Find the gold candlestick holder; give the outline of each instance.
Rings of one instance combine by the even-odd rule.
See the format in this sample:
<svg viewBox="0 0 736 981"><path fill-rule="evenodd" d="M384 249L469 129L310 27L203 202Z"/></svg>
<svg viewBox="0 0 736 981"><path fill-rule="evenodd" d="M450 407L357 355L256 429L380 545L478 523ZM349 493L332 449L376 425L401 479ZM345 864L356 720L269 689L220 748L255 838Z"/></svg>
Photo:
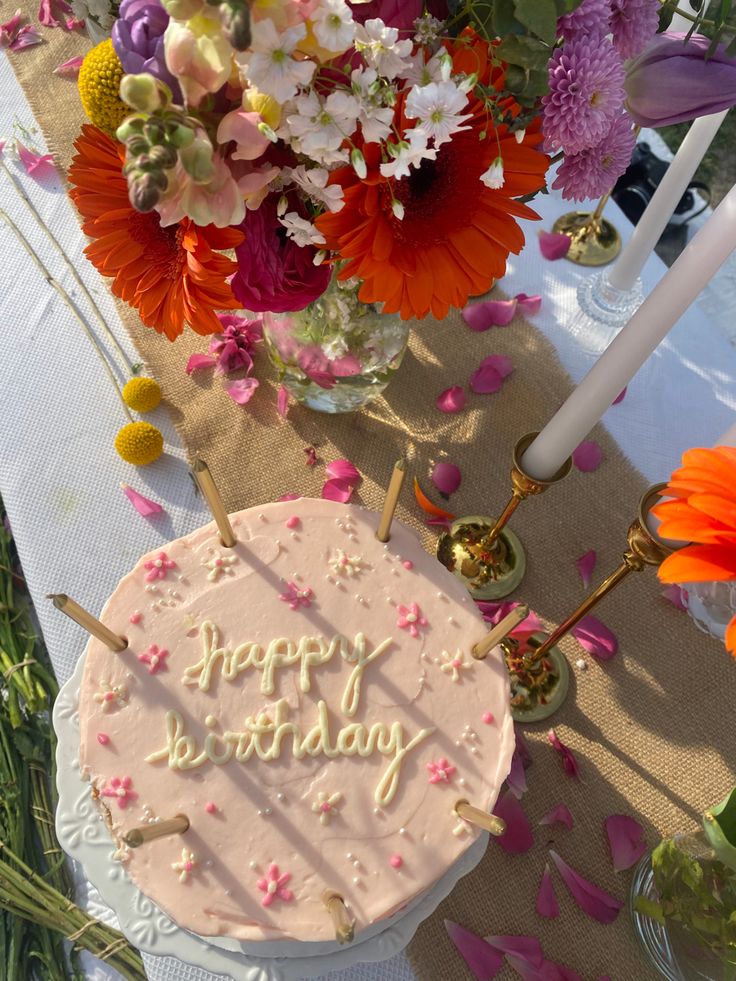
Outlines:
<svg viewBox="0 0 736 981"><path fill-rule="evenodd" d="M520 540L506 525L520 503L528 497L539 495L569 474L572 459L567 460L553 477L545 481L535 480L522 469L521 459L538 434L534 432L524 435L515 446L511 472L512 496L497 520L482 516L468 516L455 520L448 531L440 536L437 548L438 559L465 584L474 599L483 600L501 599L514 591L522 581L526 566L525 554Z"/></svg>
<svg viewBox="0 0 736 981"><path fill-rule="evenodd" d="M557 644L570 630L606 596L632 573L648 566L657 566L675 550L650 530L647 521L649 512L659 498L666 484L662 483L650 487L641 498L637 519L630 525L627 534L628 546L619 565L551 634L534 633L522 645L517 638L507 637L501 643L512 680L512 716L518 722L533 722L542 720L553 714L564 701L568 690L569 672L567 661Z"/></svg>
<svg viewBox="0 0 736 981"><path fill-rule="evenodd" d="M577 264L593 267L605 265L613 261L618 255L621 249L621 236L611 222L601 216L610 195L609 191L600 200L594 212L569 212L557 219L553 226L553 232L566 234L572 241L565 258Z"/></svg>

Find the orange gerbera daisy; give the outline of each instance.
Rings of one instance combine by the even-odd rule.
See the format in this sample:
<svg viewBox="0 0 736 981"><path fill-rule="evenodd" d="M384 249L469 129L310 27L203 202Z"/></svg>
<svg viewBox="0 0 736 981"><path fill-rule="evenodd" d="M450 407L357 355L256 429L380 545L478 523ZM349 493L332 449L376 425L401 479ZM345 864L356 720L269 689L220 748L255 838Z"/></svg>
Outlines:
<svg viewBox="0 0 736 981"><path fill-rule="evenodd" d="M350 166L333 171L330 180L343 186L345 204L339 212L322 214L315 223L326 239L327 247L347 261L340 273L341 280L356 277L363 280L359 295L364 302L382 302L386 312L400 312L402 318L445 317L451 307L463 307L470 296L485 293L505 272L508 253L520 253L525 239L516 218L538 219L538 214L516 199L542 188L549 159L535 148L542 142L538 123L528 128L520 144L505 124L495 128L483 102L471 97L465 112L472 114L467 131L456 132L450 141L441 145L435 161L425 160L401 180L380 176L380 146L367 143L363 149L370 173L361 181ZM481 82L500 91L504 88L505 69L491 60L492 46L471 33L447 45L457 72L477 73ZM489 189L479 179L499 155L503 161L504 184L500 189ZM404 131L413 124L402 116L404 99L399 99L396 110L397 129ZM391 200L398 200L404 207L403 219L395 217ZM502 103L509 112L518 112L518 106L509 100Z"/></svg>
<svg viewBox="0 0 736 981"><path fill-rule="evenodd" d="M658 532L662 537L691 543L666 558L659 568L659 579L666 583L736 580L736 448L722 446L712 449L691 449L683 455L683 466L673 473L663 495L671 499L657 505L651 510L662 521ZM725 639L727 648L736 656L736 616L728 625Z"/></svg>
<svg viewBox="0 0 736 981"><path fill-rule="evenodd" d="M237 270L237 264L217 251L234 248L243 241L243 233L236 229L197 226L188 218L175 225L163 227L156 212L140 213L129 204L127 180L122 173L125 156L124 148L94 126L84 125L75 145L77 152L68 171L72 197L84 219L83 230L93 241L84 252L102 275L113 277L112 292L138 310L144 324L175 341L187 324L197 333L203 335L221 332L222 328L214 310L236 310L240 306L225 279Z"/></svg>

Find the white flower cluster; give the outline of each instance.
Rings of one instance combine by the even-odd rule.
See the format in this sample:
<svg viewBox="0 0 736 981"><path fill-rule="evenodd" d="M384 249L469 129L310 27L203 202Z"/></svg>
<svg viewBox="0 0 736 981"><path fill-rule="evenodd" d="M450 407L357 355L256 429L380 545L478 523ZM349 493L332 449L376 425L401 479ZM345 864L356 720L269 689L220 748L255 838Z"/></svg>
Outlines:
<svg viewBox="0 0 736 981"><path fill-rule="evenodd" d="M85 21L90 35L95 42L102 40L101 33L108 35L117 16L118 4L107 0L71 0L71 7L75 17ZM94 27L99 27L100 31L95 32Z"/></svg>

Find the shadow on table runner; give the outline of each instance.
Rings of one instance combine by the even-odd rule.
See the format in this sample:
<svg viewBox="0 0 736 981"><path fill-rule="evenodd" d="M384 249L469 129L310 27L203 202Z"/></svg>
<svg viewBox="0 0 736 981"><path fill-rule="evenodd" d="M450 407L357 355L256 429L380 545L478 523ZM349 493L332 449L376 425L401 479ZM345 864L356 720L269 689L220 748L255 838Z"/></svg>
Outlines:
<svg viewBox="0 0 736 981"><path fill-rule="evenodd" d="M729 691L720 681L733 666L719 644L702 636L686 617L661 598L653 570L645 570L607 599L598 613L618 635L621 652L605 666L587 658L588 670L575 669L575 689L553 723L581 761L581 780L567 778L546 739L544 724L527 729L534 762L523 802L535 830L535 848L524 856L508 856L492 841L482 863L420 929L408 951L419 981L459 981L470 976L444 933L442 917L453 919L480 934L539 934L547 957L574 968L587 979L608 973L614 981L643 981L655 977L639 954L626 910L608 927L590 920L573 904L559 878L555 880L562 913L558 921L542 921L535 912L535 898L550 844L582 873L624 900L631 874L613 874L602 823L610 813L629 813L643 823L650 845L661 835L694 826L700 813L736 783ZM416 326L405 364L383 398L361 413L330 418L293 405L286 422L276 415L274 382L266 380L266 352L259 353L257 370L263 384L247 409L233 404L221 380L204 371L190 378L183 370L190 353L206 348L206 341L190 333L172 345L141 325L134 312L121 305L121 316L150 371L159 382L189 456L200 454L209 461L230 511L273 500L288 492L319 495L324 462L348 456L365 476L356 498L369 507L378 508L394 461L404 454L424 484L433 463L443 457L460 466L464 482L450 503L456 513L498 513L509 493L510 453L519 435L541 427L570 391L571 383L551 346L535 328L518 317L509 327L473 334L455 314L442 323L429 320ZM644 483L601 426L594 435L604 450L604 462L594 474L574 474L541 498L526 501L512 524L527 546L528 573L519 593L546 622L558 623L585 595L573 561L591 547L598 552L597 580L619 561ZM57 30L43 32L47 43L10 59L50 147L65 167L82 118L74 83L52 75L53 67L89 46L85 39ZM464 413L446 416L435 409L435 397L449 385L464 385L482 357L493 352L510 356L516 369L497 395L470 395ZM398 513L433 548L437 534L424 527L408 486ZM576 818L573 831L538 826L539 817L563 801ZM455 798L451 786L437 791L437 807L449 809ZM303 448L315 445L320 464L309 470ZM561 644L572 662L584 652L570 639ZM33 19L36 5L25 2L22 8ZM609 411L626 414L627 400Z"/></svg>

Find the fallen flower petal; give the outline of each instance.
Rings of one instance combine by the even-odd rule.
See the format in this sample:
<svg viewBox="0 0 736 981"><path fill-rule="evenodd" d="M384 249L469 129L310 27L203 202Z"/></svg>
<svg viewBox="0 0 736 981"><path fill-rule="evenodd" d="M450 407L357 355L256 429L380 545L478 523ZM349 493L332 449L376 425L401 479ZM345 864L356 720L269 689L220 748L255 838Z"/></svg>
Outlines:
<svg viewBox="0 0 736 981"><path fill-rule="evenodd" d="M538 890L536 901L536 910L538 914L546 918L555 918L559 916L559 908L548 863L545 867Z"/></svg>
<svg viewBox="0 0 736 981"><path fill-rule="evenodd" d="M80 30L84 29L86 25L84 19L73 17L68 17L66 20L66 31Z"/></svg>
<svg viewBox="0 0 736 981"><path fill-rule="evenodd" d="M626 395L627 391L627 385L623 389L612 403L612 405L616 405L621 403L624 399Z"/></svg>
<svg viewBox="0 0 736 981"><path fill-rule="evenodd" d="M72 9L65 0L40 0L40 4L38 14L38 19L41 24L47 27L59 27L63 24L57 19L60 15L64 17L63 26L67 27L66 15L72 15Z"/></svg>
<svg viewBox="0 0 736 981"><path fill-rule="evenodd" d="M361 475L352 462L346 459L338 459L330 463L325 467L325 471L328 477L340 480L351 486L357 486L362 479Z"/></svg>
<svg viewBox="0 0 736 981"><path fill-rule="evenodd" d="M516 936L505 935L495 936L491 935L484 938L492 947L506 955L518 957L535 967L540 967L545 959L539 938L528 936Z"/></svg>
<svg viewBox="0 0 736 981"><path fill-rule="evenodd" d="M244 378L236 381L225 388L227 393L238 405L246 405L251 399L259 385L258 379L253 378Z"/></svg>
<svg viewBox="0 0 736 981"><path fill-rule="evenodd" d="M444 461L436 464L432 471L431 478L433 483L441 494L448 496L455 492L460 486L462 479L462 475L460 469L455 465Z"/></svg>
<svg viewBox="0 0 736 981"><path fill-rule="evenodd" d="M587 588L590 583L593 571L594 571L597 559L597 555L595 550L589 550L576 560L575 564L580 575L584 587Z"/></svg>
<svg viewBox="0 0 736 981"><path fill-rule="evenodd" d="M315 466L317 462L317 455L316 450L314 446L308 445L310 446L304 447L304 452L307 458L305 462L306 466L311 467Z"/></svg>
<svg viewBox="0 0 736 981"><path fill-rule="evenodd" d="M75 56L62 63L55 68L53 73L66 78L78 78L79 73L83 60L83 56Z"/></svg>
<svg viewBox="0 0 736 981"><path fill-rule="evenodd" d="M450 521L454 520L454 515L437 506L424 494L419 485L417 478L413 478L415 497L417 502L424 512L435 518L441 519L444 521Z"/></svg>
<svg viewBox="0 0 736 981"><path fill-rule="evenodd" d="M515 746L508 775L507 774L506 782L509 789L519 800L528 789L525 772L526 767L531 764L531 757L524 741L520 728L515 724L514 728L515 738Z"/></svg>
<svg viewBox="0 0 736 981"><path fill-rule="evenodd" d="M144 517L148 517L163 511L162 506L141 494L128 485L122 483L121 488L138 513Z"/></svg>
<svg viewBox="0 0 736 981"><path fill-rule="evenodd" d="M603 458L603 454L599 445L594 441L584 441L573 451L572 460L575 467L582 472L593 472L598 468Z"/></svg>
<svg viewBox="0 0 736 981"><path fill-rule="evenodd" d="M335 501L342 503L347 503L351 497L354 485L340 479L334 478L326 481L323 486L321 496L323 499Z"/></svg>
<svg viewBox="0 0 736 981"><path fill-rule="evenodd" d="M449 528L453 519L449 518L435 517L431 517L426 519L425 523L429 526Z"/></svg>
<svg viewBox="0 0 736 981"><path fill-rule="evenodd" d="M462 318L471 330L478 332L484 331L494 326L506 326L512 321L516 311L517 301L516 298L507 300L492 300L479 302L466 306L462 312Z"/></svg>
<svg viewBox="0 0 736 981"><path fill-rule="evenodd" d="M504 965L504 956L480 937L451 920L444 920L445 927L450 938L475 978L479 981L491 981Z"/></svg>
<svg viewBox="0 0 736 981"><path fill-rule="evenodd" d="M571 894L581 909L591 917L602 923L611 923L616 919L624 903L606 893L584 878L567 864L555 851L551 850L550 855Z"/></svg>
<svg viewBox="0 0 736 981"><path fill-rule="evenodd" d="M6 46L15 39L18 33L23 16L22 10L18 8L13 16L7 21L0 24L0 46Z"/></svg>
<svg viewBox="0 0 736 981"><path fill-rule="evenodd" d="M37 178L42 178L56 173L53 161L53 157L50 153L42 155L37 154L26 148L20 141L16 141L16 148L20 159L25 169L28 174Z"/></svg>
<svg viewBox="0 0 736 981"><path fill-rule="evenodd" d="M204 368L214 367L216 359L208 355L200 353L195 353L190 356L185 367L185 371L189 376L195 371Z"/></svg>
<svg viewBox="0 0 736 981"><path fill-rule="evenodd" d="M293 493L286 493L277 499L278 502L282 502L293 501L301 499L301 495Z"/></svg>
<svg viewBox="0 0 736 981"><path fill-rule="evenodd" d="M513 363L509 357L502 355L491 355L486 357L481 361L480 366L485 367L489 366L494 368L504 379L513 373Z"/></svg>
<svg viewBox="0 0 736 981"><path fill-rule="evenodd" d="M567 235L563 233L550 233L542 230L538 232L540 251L544 258L551 261L557 260L566 256L570 248L571 242L571 238Z"/></svg>
<svg viewBox="0 0 736 981"><path fill-rule="evenodd" d="M618 641L616 635L598 619L591 615L586 615L570 630L572 634L584 649L599 659L605 661L614 657L618 650Z"/></svg>
<svg viewBox="0 0 736 981"><path fill-rule="evenodd" d="M604 819L604 826L608 838L614 870L618 872L631 868L640 859L647 849L642 826L630 816L626 815L614 814Z"/></svg>
<svg viewBox="0 0 736 981"><path fill-rule="evenodd" d="M12 42L8 45L8 49L15 52L26 48L32 46L43 43L43 39L36 29L34 25L26 25L19 30L17 35Z"/></svg>
<svg viewBox="0 0 736 981"><path fill-rule="evenodd" d="M666 586L662 590L662 596L675 606L678 610L687 611L687 606L685 600L687 593L679 584L671 584Z"/></svg>
<svg viewBox="0 0 736 981"><path fill-rule="evenodd" d="M283 418L287 417L289 406L289 394L285 386L281 385L278 390L277 395L277 413Z"/></svg>
<svg viewBox="0 0 736 981"><path fill-rule="evenodd" d="M514 794L509 790L497 800L493 814L502 819L506 825L506 829L503 835L494 836L493 840L506 852L512 854L520 854L528 851L534 846L534 837L529 821L523 808Z"/></svg>
<svg viewBox="0 0 736 981"><path fill-rule="evenodd" d="M528 315L532 315L537 313L541 307L542 298L541 295L532 295L530 296L520 292L516 297L518 308L524 313Z"/></svg>
<svg viewBox="0 0 736 981"><path fill-rule="evenodd" d="M440 393L436 400L436 405L439 410L449 414L460 413L465 406L466 396L464 389L460 386L453 386Z"/></svg>
<svg viewBox="0 0 736 981"><path fill-rule="evenodd" d="M568 776L579 777L579 765L571 749L561 741L553 729L550 729L547 734L548 740L555 750L560 754L563 767Z"/></svg>
<svg viewBox="0 0 736 981"><path fill-rule="evenodd" d="M574 820L569 808L564 804L560 804L545 814L539 821L539 825L551 825L557 823L562 823L570 830L573 828Z"/></svg>
<svg viewBox="0 0 736 981"><path fill-rule="evenodd" d="M471 376L469 380L469 384L471 389L478 394L491 394L500 391L503 384L503 376L492 366L488 365L479 367Z"/></svg>

